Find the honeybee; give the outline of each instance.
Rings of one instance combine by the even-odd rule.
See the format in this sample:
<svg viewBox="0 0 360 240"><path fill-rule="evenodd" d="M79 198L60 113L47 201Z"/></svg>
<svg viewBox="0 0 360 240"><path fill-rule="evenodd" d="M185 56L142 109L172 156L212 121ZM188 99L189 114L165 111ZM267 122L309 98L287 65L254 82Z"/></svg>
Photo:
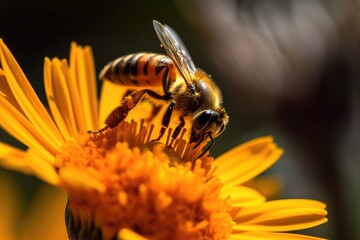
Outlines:
<svg viewBox="0 0 360 240"><path fill-rule="evenodd" d="M173 140L177 138L180 132L185 125L185 117L189 117L193 119L191 133L190 142L196 142L195 147L209 137L210 143L202 155L213 145L215 137L219 136L225 129L229 118L225 110L222 106L222 94L218 87L206 72L200 69L196 68L185 46L182 41L173 29L154 20L153 26L158 37L167 55L141 52L123 56L107 64L100 73L99 78L108 80L112 82L126 87L132 90L129 96L124 98L120 105L111 112L105 121L106 127L100 131L117 126L146 94L148 98L165 101L168 105L162 120L162 125L159 136L155 141L157 141L161 139L169 125L173 111L179 111L180 120L171 137ZM163 94L160 94L153 89L162 90Z"/></svg>

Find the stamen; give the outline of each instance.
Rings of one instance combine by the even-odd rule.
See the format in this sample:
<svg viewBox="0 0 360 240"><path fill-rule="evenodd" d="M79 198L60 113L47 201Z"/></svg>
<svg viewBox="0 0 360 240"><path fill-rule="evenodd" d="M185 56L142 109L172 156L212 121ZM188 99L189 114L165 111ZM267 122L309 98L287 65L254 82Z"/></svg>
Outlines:
<svg viewBox="0 0 360 240"><path fill-rule="evenodd" d="M182 139L187 130L188 129L184 128L181 133L179 139Z"/></svg>
<svg viewBox="0 0 360 240"><path fill-rule="evenodd" d="M151 124L150 127L147 139L146 138L146 142L149 142L154 128L154 124Z"/></svg>

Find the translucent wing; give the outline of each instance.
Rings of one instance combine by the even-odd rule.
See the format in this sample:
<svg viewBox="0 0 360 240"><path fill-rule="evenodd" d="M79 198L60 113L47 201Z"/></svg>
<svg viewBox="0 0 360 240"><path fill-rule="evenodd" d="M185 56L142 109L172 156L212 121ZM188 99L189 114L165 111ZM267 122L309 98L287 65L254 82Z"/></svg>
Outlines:
<svg viewBox="0 0 360 240"><path fill-rule="evenodd" d="M188 51L183 42L176 32L169 26L168 25L164 25L166 30L169 32L175 42L175 43L179 44L177 46L181 52L183 57L184 57L184 62L187 66L189 71L195 74L196 68Z"/></svg>
<svg viewBox="0 0 360 240"><path fill-rule="evenodd" d="M153 24L155 31L163 46L167 54L172 60L174 62L185 81L188 87L192 86L192 77L196 70L196 68L184 44L180 38L173 29L168 26L163 26L159 21L153 20Z"/></svg>

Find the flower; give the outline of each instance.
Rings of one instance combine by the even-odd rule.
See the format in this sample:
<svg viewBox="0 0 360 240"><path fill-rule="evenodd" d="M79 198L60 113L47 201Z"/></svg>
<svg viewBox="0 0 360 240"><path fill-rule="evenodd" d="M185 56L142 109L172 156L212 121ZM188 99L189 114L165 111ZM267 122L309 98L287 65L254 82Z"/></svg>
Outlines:
<svg viewBox="0 0 360 240"><path fill-rule="evenodd" d="M4 129L29 147L26 151L21 151L4 143L0 144L0 157L3 166L28 173L33 173L46 182L65 190L68 196L68 203L66 207L66 223L70 239L174 239L318 239L311 237L284 232L312 227L327 222L325 204L314 200L296 199L267 201L260 193L244 184L264 171L276 162L282 154L282 149L278 148L271 137L258 138L233 149L214 160L211 156L200 155L205 143L196 148L187 141L186 128L174 142L170 142L171 127L165 135L164 140L156 142L151 141L159 131L161 114L152 118L154 105L144 100L132 110L126 120L115 127L96 134L89 134L87 130L96 130L101 128L101 123L106 116L120 101L125 90L120 87L106 81L103 84L100 102L97 101L96 77L93 59L90 47L81 47L73 43L71 48L69 64L64 60L46 58L44 66L45 89L51 116L38 98L27 79L6 45L0 40L1 67L0 72L0 98L1 124Z"/></svg>

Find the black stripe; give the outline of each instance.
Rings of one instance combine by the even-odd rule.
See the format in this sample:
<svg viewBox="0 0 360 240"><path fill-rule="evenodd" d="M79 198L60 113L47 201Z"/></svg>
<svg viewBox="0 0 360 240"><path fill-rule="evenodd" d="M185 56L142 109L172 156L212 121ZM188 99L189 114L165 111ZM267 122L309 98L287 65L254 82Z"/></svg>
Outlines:
<svg viewBox="0 0 360 240"><path fill-rule="evenodd" d="M123 69L124 61L124 57L120 58L122 59L119 59L113 69L113 71L114 75L118 75L117 76L121 74L121 72L122 74L121 69Z"/></svg>
<svg viewBox="0 0 360 240"><path fill-rule="evenodd" d="M146 76L147 76L148 72L148 67L149 63L153 58L153 56L152 56L148 59L147 60L143 68L143 75Z"/></svg>
<svg viewBox="0 0 360 240"><path fill-rule="evenodd" d="M140 56L137 59L132 61L133 64L131 65L130 70L130 78L136 77L138 73L137 69L138 67L138 63L141 58L144 55L142 54L138 53L140 54L136 54L135 57Z"/></svg>
<svg viewBox="0 0 360 240"><path fill-rule="evenodd" d="M133 60L136 55L135 53L133 56L132 56L126 61L124 69L124 74L130 75L130 71Z"/></svg>

